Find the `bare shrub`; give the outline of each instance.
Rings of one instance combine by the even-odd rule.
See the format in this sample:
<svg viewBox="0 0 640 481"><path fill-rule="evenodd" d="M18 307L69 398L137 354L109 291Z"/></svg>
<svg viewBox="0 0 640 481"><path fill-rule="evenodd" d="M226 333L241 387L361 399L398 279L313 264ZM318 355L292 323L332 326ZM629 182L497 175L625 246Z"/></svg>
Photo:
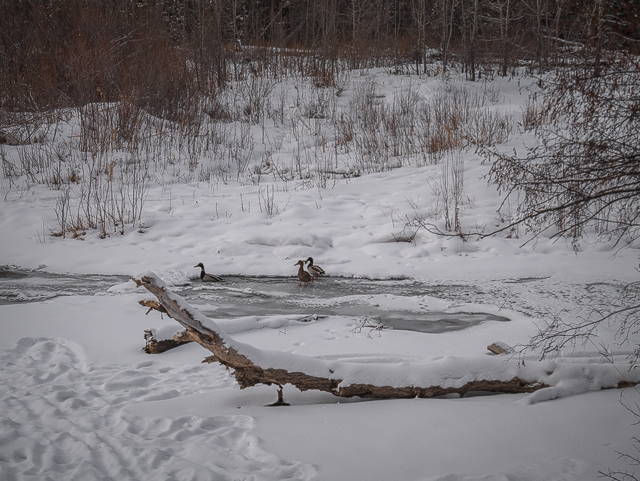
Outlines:
<svg viewBox="0 0 640 481"><path fill-rule="evenodd" d="M56 201L55 211L58 224L59 230L51 235L65 237L67 232L70 214L70 189L67 185L61 192Z"/></svg>
<svg viewBox="0 0 640 481"><path fill-rule="evenodd" d="M271 218L279 214L279 209L275 201L275 189L272 185L270 189L268 184L265 188L259 187L258 192L258 199L260 211L266 213L269 218Z"/></svg>
<svg viewBox="0 0 640 481"><path fill-rule="evenodd" d="M442 164L440 180L431 184L432 191L436 198L436 209L433 213L435 218L440 212L445 222L445 231L453 231L458 234L462 234L461 220L460 218L462 207L471 203L471 199L464 193L464 163L459 154L452 156L447 156L446 162Z"/></svg>
<svg viewBox="0 0 640 481"><path fill-rule="evenodd" d="M240 100L242 103L242 112L247 120L251 123L258 124L270 109L270 95L274 87L274 83L271 79L255 75L250 75L246 81L236 83L240 93Z"/></svg>
<svg viewBox="0 0 640 481"><path fill-rule="evenodd" d="M481 146L494 145L505 142L509 139L513 131L514 121L511 114L488 109L487 104L492 97L486 93L486 89L481 92L467 87L461 87L454 84L447 84L444 89L437 92L432 98L425 102L420 110L419 135L418 141L421 151L436 162L440 161L440 152L464 149L470 146Z"/></svg>
<svg viewBox="0 0 640 481"><path fill-rule="evenodd" d="M369 131L375 130L378 126L380 118L380 109L384 96L379 93L375 81L371 79L367 79L363 82L355 83L353 90L353 94L349 102L350 107L359 120L359 122L363 128Z"/></svg>
<svg viewBox="0 0 640 481"><path fill-rule="evenodd" d="M30 112L11 112L0 108L0 144L17 145L24 145L42 141L50 131L51 125L58 121L61 112L56 115L56 112L42 112L38 111Z"/></svg>
<svg viewBox="0 0 640 481"><path fill-rule="evenodd" d="M486 147L490 147L507 142L510 138L513 132L514 121L511 115L484 109L477 111L467 124L466 129L470 143L475 146Z"/></svg>
<svg viewBox="0 0 640 481"><path fill-rule="evenodd" d="M116 106L116 119L112 134L119 142L116 144L116 148L122 148L126 146L135 143L137 137L141 132L143 128L143 113L134 97L130 95L123 95Z"/></svg>
<svg viewBox="0 0 640 481"><path fill-rule="evenodd" d="M522 114L521 127L524 132L532 131L544 125L548 124L549 120L548 116L544 112L543 107L537 95L534 94L528 98L526 103L522 109Z"/></svg>
<svg viewBox="0 0 640 481"><path fill-rule="evenodd" d="M356 123L355 114L352 112L342 112L339 118L334 120L335 142L336 150L339 149L347 155L350 151L356 135Z"/></svg>
<svg viewBox="0 0 640 481"><path fill-rule="evenodd" d="M309 119L325 119L333 117L336 108L335 97L332 91L328 89L314 87L309 90L309 97L301 96L298 100L300 110L303 116Z"/></svg>
<svg viewBox="0 0 640 481"><path fill-rule="evenodd" d="M638 166L639 138L639 101L636 93L640 85L639 60L635 58L615 59L595 77L590 70L565 72L548 85L540 115L548 117L553 124L537 130L538 144L527 149L526 155L486 152L494 160L489 176L491 182L507 193L507 197L518 201L518 215L514 223L525 225L533 237L545 233L555 237L566 237L578 248L581 237L590 229L594 229L601 240L614 240L622 246L640 237L640 198ZM510 229L510 224L500 230Z"/></svg>
<svg viewBox="0 0 640 481"><path fill-rule="evenodd" d="M2 162L2 167L3 177L9 180L11 186L13 183L15 178L19 177L20 173L19 172L18 166L14 163L9 154L8 154L4 145L0 145L0 159Z"/></svg>

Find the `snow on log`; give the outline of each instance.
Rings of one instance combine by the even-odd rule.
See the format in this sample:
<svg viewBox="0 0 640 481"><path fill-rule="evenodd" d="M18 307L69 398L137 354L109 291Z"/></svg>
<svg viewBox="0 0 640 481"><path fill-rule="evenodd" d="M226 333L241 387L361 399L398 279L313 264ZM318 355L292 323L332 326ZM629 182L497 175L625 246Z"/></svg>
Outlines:
<svg viewBox="0 0 640 481"><path fill-rule="evenodd" d="M197 342L214 354L206 362L218 362L230 369L241 389L260 384L284 386L289 383L301 390L320 390L342 397L383 398L426 398L451 394L464 395L472 391L512 393L536 393L530 397L529 403L581 392L634 385L640 381L640 372L628 371L625 366L606 364L584 364L550 361L520 363L508 356L488 356L468 358L450 356L434 361L386 363L363 363L339 361L329 361L301 355L261 349L234 340L212 320L203 315L179 296L170 291L154 273L146 273L133 279L138 286L143 286L156 297L167 314L186 329L185 337Z"/></svg>

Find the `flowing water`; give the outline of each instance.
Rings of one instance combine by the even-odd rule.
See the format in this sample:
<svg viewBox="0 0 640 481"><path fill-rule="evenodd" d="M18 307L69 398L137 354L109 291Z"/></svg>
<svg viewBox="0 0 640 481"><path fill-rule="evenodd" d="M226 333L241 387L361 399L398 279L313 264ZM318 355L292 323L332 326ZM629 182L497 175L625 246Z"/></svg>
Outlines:
<svg viewBox="0 0 640 481"><path fill-rule="evenodd" d="M472 298L478 295L477 288L472 285L430 284L408 279L392 280L381 280L328 277L322 278L305 287L300 287L295 277L257 277L231 276L218 283L202 283L198 278L170 288L207 315L217 318L230 318L255 315L300 314L306 316L339 315L365 318L373 323L396 329L435 333L461 329L486 321L509 322L509 318L481 312L463 312L451 313L429 310L427 298ZM93 295L106 292L108 288L128 281L130 277L114 275L78 275L50 273L42 270L29 270L8 266L0 266L0 304L40 301L60 296L77 295Z"/></svg>
<svg viewBox="0 0 640 481"><path fill-rule="evenodd" d="M27 302L42 301L60 296L79 295L93 295L99 292L104 292L110 287L127 281L130 277L124 276L94 275L78 275L50 273L39 269L33 270L22 269L11 266L0 266L0 305Z"/></svg>

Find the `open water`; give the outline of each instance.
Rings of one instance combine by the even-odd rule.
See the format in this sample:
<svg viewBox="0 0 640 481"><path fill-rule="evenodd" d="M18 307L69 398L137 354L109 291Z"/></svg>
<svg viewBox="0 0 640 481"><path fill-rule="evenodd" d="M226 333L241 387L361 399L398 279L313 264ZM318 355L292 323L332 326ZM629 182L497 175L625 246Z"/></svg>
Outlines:
<svg viewBox="0 0 640 481"><path fill-rule="evenodd" d="M448 299L467 296L473 298L476 293L472 285L461 285L425 283L409 279L383 280L325 277L313 282L307 287L299 287L296 277L254 277L232 276L219 283L203 283L197 278L171 289L186 299L205 314L217 318L230 318L253 315L300 314L306 316L338 315L365 318L372 323L395 329L435 333L461 329L483 322L508 322L509 318L481 312L441 312L430 310L426 301L421 304L420 299L431 297ZM106 292L110 287L127 282L129 277L121 275L78 275L51 273L43 270L29 270L11 266L0 266L0 304L9 304L41 301L60 296L79 295L93 295Z"/></svg>

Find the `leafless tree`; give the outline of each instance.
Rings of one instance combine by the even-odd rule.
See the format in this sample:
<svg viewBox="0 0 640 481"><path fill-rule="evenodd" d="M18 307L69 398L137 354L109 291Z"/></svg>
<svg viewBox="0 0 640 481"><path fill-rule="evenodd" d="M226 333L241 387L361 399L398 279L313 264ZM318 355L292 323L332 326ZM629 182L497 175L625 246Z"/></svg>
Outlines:
<svg viewBox="0 0 640 481"><path fill-rule="evenodd" d="M507 194L505 200L517 197L519 208L516 223L526 225L535 236L547 232L553 237L568 237L577 248L586 228L593 228L602 239L614 238L617 244L622 245L640 237L640 135L640 96L640 61L635 57L612 59L596 73L588 68L565 73L549 84L546 93L546 104L541 114L552 120L552 125L539 128L538 134L541 144L529 149L526 156L498 154L489 174L489 180Z"/></svg>

